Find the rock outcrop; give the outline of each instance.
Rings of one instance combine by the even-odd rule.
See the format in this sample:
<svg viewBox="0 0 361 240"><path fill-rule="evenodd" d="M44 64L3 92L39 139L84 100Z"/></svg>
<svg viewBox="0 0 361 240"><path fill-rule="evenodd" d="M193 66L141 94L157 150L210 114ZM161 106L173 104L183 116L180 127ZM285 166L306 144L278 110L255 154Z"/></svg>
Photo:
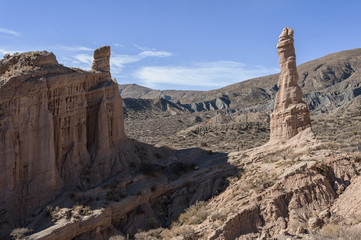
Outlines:
<svg viewBox="0 0 361 240"><path fill-rule="evenodd" d="M86 167L91 163L101 166L91 177L94 184L99 183L122 168L117 150L122 140L126 139L124 128L122 102L117 85L111 78L109 67L110 47L103 47L95 50L93 69L98 71L86 71L64 67L58 63L54 54L45 51L16 54L0 61L0 193L1 198L0 211L4 213L0 217L0 232L4 229L14 228L14 223L22 224L32 211L52 199L63 189L78 183Z"/></svg>
<svg viewBox="0 0 361 240"><path fill-rule="evenodd" d="M279 89L276 95L274 107L274 111L271 115L270 128L271 131L270 136L270 140L287 140L294 136L304 129L311 127L310 114L308 107L302 100L302 96L303 96L301 88L297 84L298 80L298 76L296 64L296 58L294 46L293 31L292 29L288 27L284 29L279 37L279 41L277 45L277 53L279 56L279 63L281 68L281 72L279 77L278 84Z"/></svg>
<svg viewBox="0 0 361 240"><path fill-rule="evenodd" d="M110 47L108 46L104 46L95 50L93 55L93 59L92 70L109 72L110 70L110 53L111 55Z"/></svg>

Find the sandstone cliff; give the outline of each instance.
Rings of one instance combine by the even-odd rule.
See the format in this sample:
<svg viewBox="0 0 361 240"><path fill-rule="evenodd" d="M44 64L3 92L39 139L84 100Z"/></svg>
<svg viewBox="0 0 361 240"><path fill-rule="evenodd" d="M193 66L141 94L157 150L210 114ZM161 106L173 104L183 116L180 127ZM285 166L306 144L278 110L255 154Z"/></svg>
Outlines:
<svg viewBox="0 0 361 240"><path fill-rule="evenodd" d="M302 100L302 96L303 96L301 88L297 84L298 80L298 76L296 64L296 58L294 46L293 30L288 27L284 29L279 37L279 41L277 45L277 53L279 56L279 63L281 68L281 72L279 77L278 86L279 89L276 95L274 107L274 111L271 115L270 128L271 131L270 136L270 140L287 140L294 136L301 131L311 126L310 113L308 107Z"/></svg>
<svg viewBox="0 0 361 240"><path fill-rule="evenodd" d="M0 61L0 160L1 164L0 173L0 208L7 213L1 216L1 230L14 227L13 223L24 223L25 218L36 208L54 198L61 189L70 187L80 181L80 176L85 167L91 163L103 163L104 167L95 172L92 177L95 185L109 176L119 163L117 148L126 137L124 132L123 113L120 96L117 85L111 78L109 67L110 47L103 47L96 50L94 55L93 71L86 71L64 67L58 63L54 54L45 51L16 54Z"/></svg>

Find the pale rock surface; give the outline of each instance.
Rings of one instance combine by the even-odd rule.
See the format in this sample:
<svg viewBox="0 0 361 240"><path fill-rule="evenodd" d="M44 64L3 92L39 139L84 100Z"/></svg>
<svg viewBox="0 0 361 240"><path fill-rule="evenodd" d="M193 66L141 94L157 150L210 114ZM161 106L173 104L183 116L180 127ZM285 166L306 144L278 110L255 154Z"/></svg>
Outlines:
<svg viewBox="0 0 361 240"><path fill-rule="evenodd" d="M274 106L274 111L271 115L270 128L271 132L270 137L270 141L288 140L304 129L311 127L310 114L308 107L302 100L302 96L303 96L301 88L297 84L298 80L298 76L296 64L296 58L294 46L293 31L292 29L288 27L284 29L279 37L279 41L277 45L277 53L279 56L279 63L281 68L281 72L279 77L278 84L279 89L276 95Z"/></svg>
<svg viewBox="0 0 361 240"><path fill-rule="evenodd" d="M23 224L25 219L32 211L55 197L61 190L77 183L83 170L91 161L102 162L102 168L93 173L92 179L95 183L100 182L121 168L116 150L125 138L122 103L117 85L111 78L109 70L110 47L105 47L95 50L94 69L99 70L88 72L82 70L66 68L58 63L54 54L45 51L16 54L0 61L0 194L1 198L0 211L5 210L5 214L1 216L0 222L5 221L0 228L0 233L5 229L14 228L13 223Z"/></svg>

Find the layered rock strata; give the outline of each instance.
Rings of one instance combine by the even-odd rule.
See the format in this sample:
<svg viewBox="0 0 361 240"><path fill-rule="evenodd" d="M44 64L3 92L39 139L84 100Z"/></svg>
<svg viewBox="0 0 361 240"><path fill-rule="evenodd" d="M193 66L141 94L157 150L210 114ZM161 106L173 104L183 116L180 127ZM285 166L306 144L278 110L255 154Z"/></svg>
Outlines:
<svg viewBox="0 0 361 240"><path fill-rule="evenodd" d="M88 72L78 69L71 69L58 64L55 55L46 51L17 54L8 57L0 61L0 194L1 198L0 210L4 210L0 218L1 229L11 229L15 227L13 223L21 224L32 211L55 197L62 189L73 185L80 181L80 177L86 167L90 164L101 164L98 170L92 177L93 184L98 183L111 175L113 171L119 171L121 167L117 149L121 143L125 139L122 102L117 85L111 78L109 67L110 47L102 47L95 51L94 56L93 71Z"/></svg>
<svg viewBox="0 0 361 240"><path fill-rule="evenodd" d="M108 46L104 46L95 50L93 55L93 59L92 70L109 72L110 70L110 47Z"/></svg>
<svg viewBox="0 0 361 240"><path fill-rule="evenodd" d="M296 58L294 45L293 33L294 33L292 29L287 27L282 30L277 46L277 53L279 57L279 63L281 68L281 72L279 77L278 84L279 89L276 95L274 107L274 111L271 115L270 126L271 133L270 134L270 140L288 140L304 129L311 127L310 114L309 110L305 102L302 101L303 94L301 89L297 84L298 80L298 76L296 64Z"/></svg>

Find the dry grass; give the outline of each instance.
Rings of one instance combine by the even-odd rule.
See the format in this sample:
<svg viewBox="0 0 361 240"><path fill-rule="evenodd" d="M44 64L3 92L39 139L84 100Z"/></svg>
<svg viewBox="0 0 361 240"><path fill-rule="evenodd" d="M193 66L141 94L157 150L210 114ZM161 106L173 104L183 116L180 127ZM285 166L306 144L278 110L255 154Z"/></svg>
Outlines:
<svg viewBox="0 0 361 240"><path fill-rule="evenodd" d="M90 208L89 206L79 205L75 205L72 210L74 214L74 215L78 215L76 214L83 216L89 215L93 212Z"/></svg>
<svg viewBox="0 0 361 240"><path fill-rule="evenodd" d="M360 239L361 237L361 226L354 226L348 227L335 224L331 223L331 224L324 225L320 232L316 237L315 235L315 239L319 240L324 239L336 239L349 240L353 240Z"/></svg>
<svg viewBox="0 0 361 240"><path fill-rule="evenodd" d="M10 234L10 235L12 238L13 239L18 240L22 239L28 235L32 233L32 230L27 228L17 228L13 230Z"/></svg>
<svg viewBox="0 0 361 240"><path fill-rule="evenodd" d="M209 215L209 211L205 202L201 201L199 201L194 205L190 206L184 213L180 215L178 219L177 224L182 225L192 225L199 224L205 220L208 216Z"/></svg>

